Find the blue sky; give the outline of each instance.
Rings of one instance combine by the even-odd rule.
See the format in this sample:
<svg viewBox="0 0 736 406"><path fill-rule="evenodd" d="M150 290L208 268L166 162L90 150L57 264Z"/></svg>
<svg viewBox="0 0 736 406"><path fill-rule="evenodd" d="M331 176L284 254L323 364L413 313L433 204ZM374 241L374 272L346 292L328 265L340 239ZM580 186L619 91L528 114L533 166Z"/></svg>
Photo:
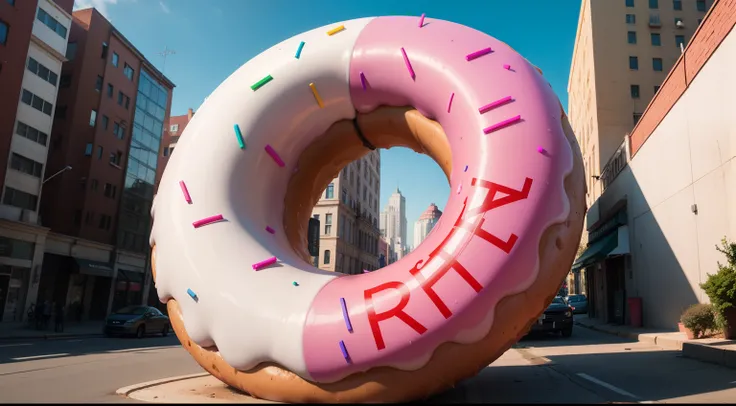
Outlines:
<svg viewBox="0 0 736 406"><path fill-rule="evenodd" d="M176 51L166 60L165 73L176 85L171 114L176 115L185 114L188 107L196 108L231 73L248 60L278 42L313 28L344 20L369 16L394 15L422 15L449 20L466 25L487 33L507 43L542 70L565 107L567 103L566 88L580 4L580 0L476 0L446 1L426 0L314 1L280 0L76 0L76 6L82 8L95 6L150 60L160 69L164 68L162 56L156 55L167 47ZM429 158L404 148L382 151L381 208L398 185L406 198L410 244L412 240L413 222L434 201L442 210L449 195L449 187L439 167Z"/></svg>

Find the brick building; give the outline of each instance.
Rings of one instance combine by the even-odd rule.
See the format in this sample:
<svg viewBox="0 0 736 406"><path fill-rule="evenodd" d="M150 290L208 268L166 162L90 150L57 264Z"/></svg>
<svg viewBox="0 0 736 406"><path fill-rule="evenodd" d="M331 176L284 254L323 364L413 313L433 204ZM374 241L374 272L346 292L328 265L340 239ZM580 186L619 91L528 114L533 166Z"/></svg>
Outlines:
<svg viewBox="0 0 736 406"><path fill-rule="evenodd" d="M160 181L161 177L168 162L169 158L174 151L179 138L194 115L193 109L189 108L187 114L178 116L171 116L168 123L165 124L161 145L161 153L159 154L156 178L156 190Z"/></svg>

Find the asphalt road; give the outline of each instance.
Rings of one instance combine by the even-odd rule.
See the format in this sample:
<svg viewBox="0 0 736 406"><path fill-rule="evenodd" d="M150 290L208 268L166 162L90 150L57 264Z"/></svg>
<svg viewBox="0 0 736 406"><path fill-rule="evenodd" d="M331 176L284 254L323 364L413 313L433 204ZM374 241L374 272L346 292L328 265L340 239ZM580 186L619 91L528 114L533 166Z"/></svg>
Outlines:
<svg viewBox="0 0 736 406"><path fill-rule="evenodd" d="M572 337L567 339L557 336L536 336L525 339L479 375L458 385L455 389L437 397L428 403L463 403L472 402L495 403L566 403L649 402L686 403L726 402L736 400L736 370L682 358L678 353L588 330L576 326ZM130 338L104 338L14 341L0 341L0 402L135 402L116 395L115 390L124 386L167 377L197 373L203 371L179 345L175 337L152 337L139 340Z"/></svg>

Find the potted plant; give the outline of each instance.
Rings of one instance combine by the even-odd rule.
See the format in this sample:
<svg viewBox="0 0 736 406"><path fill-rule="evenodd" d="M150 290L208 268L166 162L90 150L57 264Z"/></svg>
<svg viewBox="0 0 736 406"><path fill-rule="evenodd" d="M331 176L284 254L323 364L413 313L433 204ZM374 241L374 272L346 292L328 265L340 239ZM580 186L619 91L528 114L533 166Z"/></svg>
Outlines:
<svg viewBox="0 0 736 406"><path fill-rule="evenodd" d="M716 329L715 312L714 307L709 304L694 304L687 309L681 316L681 320L682 330L686 333L688 340L700 338L701 334Z"/></svg>
<svg viewBox="0 0 736 406"><path fill-rule="evenodd" d="M717 322L722 326L725 339L736 339L736 243L730 242L724 237L721 242L721 247L716 246L717 250L725 255L727 259L727 264L722 264L718 261L718 272L708 275L708 279L701 286L710 299L717 313Z"/></svg>

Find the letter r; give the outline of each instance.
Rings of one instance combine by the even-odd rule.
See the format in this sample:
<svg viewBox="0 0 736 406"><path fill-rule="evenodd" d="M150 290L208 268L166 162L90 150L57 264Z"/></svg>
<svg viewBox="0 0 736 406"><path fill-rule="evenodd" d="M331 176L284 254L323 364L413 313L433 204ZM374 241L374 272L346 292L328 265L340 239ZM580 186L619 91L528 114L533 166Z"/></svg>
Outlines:
<svg viewBox="0 0 736 406"><path fill-rule="evenodd" d="M421 324L403 310L409 302L410 296L410 292L408 288L404 283L397 281L388 282L364 291L364 297L366 304L366 310L368 319L377 349L381 350L385 348L385 344L380 327L379 322L387 320L396 317L420 334L426 332L427 328ZM380 313L376 313L373 302L373 296L378 293L388 289L395 289L399 290L401 297L400 302L391 309Z"/></svg>

